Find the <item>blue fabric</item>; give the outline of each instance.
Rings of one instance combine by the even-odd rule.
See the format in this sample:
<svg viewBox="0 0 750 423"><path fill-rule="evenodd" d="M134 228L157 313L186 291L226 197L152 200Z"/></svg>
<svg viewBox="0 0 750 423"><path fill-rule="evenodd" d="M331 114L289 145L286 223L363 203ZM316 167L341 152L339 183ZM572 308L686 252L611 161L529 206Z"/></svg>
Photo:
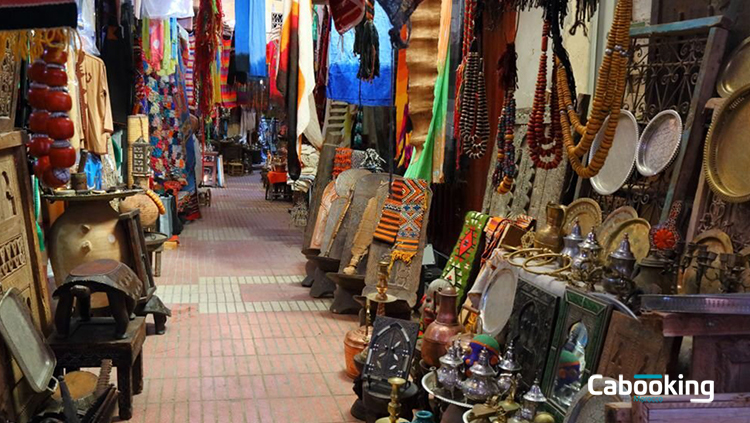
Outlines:
<svg viewBox="0 0 750 423"><path fill-rule="evenodd" d="M393 106L391 81L392 73L392 48L388 32L391 26L387 15L379 3L375 3L374 23L378 31L379 44L380 76L375 78L372 82L364 82L357 78L360 59L353 53L354 37L354 30L347 31L343 36L333 29L330 34L329 55L329 70L327 90L327 95L329 99L365 106Z"/></svg>
<svg viewBox="0 0 750 423"><path fill-rule="evenodd" d="M236 68L238 72L246 72L249 77L267 77L266 53L265 0L235 0L235 54Z"/></svg>
<svg viewBox="0 0 750 423"><path fill-rule="evenodd" d="M86 162L84 170L87 176L87 184L89 188L98 189L102 189L102 166L101 159L95 154L89 154L88 159Z"/></svg>

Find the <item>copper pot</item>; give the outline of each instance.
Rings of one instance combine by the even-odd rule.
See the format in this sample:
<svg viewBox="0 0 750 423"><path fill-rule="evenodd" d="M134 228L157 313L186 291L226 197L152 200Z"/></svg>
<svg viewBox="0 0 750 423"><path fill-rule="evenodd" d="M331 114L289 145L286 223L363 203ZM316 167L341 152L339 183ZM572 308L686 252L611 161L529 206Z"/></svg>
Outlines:
<svg viewBox="0 0 750 423"><path fill-rule="evenodd" d="M361 373L355 364L354 357L362 351L363 351L367 344L368 332L365 325L347 332L344 341L344 345L346 373L350 378L354 379Z"/></svg>
<svg viewBox="0 0 750 423"><path fill-rule="evenodd" d="M439 358L444 355L451 344L451 339L457 334L462 332L463 328L459 323L456 309L458 294L455 288L451 286L438 293L439 299L439 310L436 320L429 325L425 331L422 342L422 347L421 356L428 365L437 367L440 365Z"/></svg>

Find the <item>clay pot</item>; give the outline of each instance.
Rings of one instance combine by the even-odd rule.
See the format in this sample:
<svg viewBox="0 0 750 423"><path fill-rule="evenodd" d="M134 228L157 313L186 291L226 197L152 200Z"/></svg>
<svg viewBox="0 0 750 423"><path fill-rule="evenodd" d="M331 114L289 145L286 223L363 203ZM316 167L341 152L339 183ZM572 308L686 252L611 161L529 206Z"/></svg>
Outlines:
<svg viewBox="0 0 750 423"><path fill-rule="evenodd" d="M344 340L345 362L345 369L347 376L353 379L357 377L360 373L360 372L355 363L355 356L365 349L366 343L366 328L364 325L356 329L347 332Z"/></svg>
<svg viewBox="0 0 750 423"><path fill-rule="evenodd" d="M140 209L140 215L142 226L147 227L153 226L159 217L159 209L152 199L145 194L139 194L126 198L120 203L119 208L121 213L126 213L136 209Z"/></svg>
<svg viewBox="0 0 750 423"><path fill-rule="evenodd" d="M428 365L438 367L440 367L439 358L444 355L451 344L451 340L454 336L463 331L462 325L458 323L457 308L457 304L458 294L455 288L451 286L438 292L439 302L439 310L436 320L429 325L425 331L422 342L421 356Z"/></svg>
<svg viewBox="0 0 750 423"><path fill-rule="evenodd" d="M126 235L122 227L118 225L119 215L110 205L109 201L70 201L65 211L53 224L49 236L49 255L57 286L61 285L72 269L85 262L100 259L111 259L123 262L127 261L129 255ZM92 307L96 307L94 302L92 297Z"/></svg>

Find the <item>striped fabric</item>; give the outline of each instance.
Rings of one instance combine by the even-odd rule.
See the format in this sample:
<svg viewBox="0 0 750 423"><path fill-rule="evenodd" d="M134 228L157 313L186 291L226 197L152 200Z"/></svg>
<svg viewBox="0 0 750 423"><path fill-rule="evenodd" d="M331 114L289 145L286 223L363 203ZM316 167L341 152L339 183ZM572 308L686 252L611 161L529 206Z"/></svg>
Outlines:
<svg viewBox="0 0 750 423"><path fill-rule="evenodd" d="M385 201L381 217L374 233L374 239L376 239L390 244L394 244L398 235L401 219L401 213L402 201L404 196L405 182L400 179L393 181L391 188L391 193Z"/></svg>
<svg viewBox="0 0 750 423"><path fill-rule="evenodd" d="M192 31L189 35L189 41L187 54L185 78L187 100L189 109L194 112L195 108L195 98L193 70L195 61L195 35Z"/></svg>
<svg viewBox="0 0 750 423"><path fill-rule="evenodd" d="M392 261L399 260L409 263L418 251L420 235L427 206L427 194L429 187L427 180L417 179L405 179L401 203L400 223L392 254Z"/></svg>
<svg viewBox="0 0 750 423"><path fill-rule="evenodd" d="M223 44L221 54L221 68L220 72L221 84L221 92L222 106L226 108L233 108L237 106L237 94L233 86L228 85L227 81L228 79L229 65L232 48L232 43L231 39L222 39Z"/></svg>

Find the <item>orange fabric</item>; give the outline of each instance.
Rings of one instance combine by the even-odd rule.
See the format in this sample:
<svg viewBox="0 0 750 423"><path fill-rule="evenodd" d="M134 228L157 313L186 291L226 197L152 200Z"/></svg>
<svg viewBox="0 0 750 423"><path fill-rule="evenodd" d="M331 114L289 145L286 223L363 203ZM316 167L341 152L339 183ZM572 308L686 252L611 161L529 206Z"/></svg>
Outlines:
<svg viewBox="0 0 750 423"><path fill-rule="evenodd" d="M287 182L287 174L282 172L276 172L272 171L267 174L267 177L270 184L285 183Z"/></svg>

